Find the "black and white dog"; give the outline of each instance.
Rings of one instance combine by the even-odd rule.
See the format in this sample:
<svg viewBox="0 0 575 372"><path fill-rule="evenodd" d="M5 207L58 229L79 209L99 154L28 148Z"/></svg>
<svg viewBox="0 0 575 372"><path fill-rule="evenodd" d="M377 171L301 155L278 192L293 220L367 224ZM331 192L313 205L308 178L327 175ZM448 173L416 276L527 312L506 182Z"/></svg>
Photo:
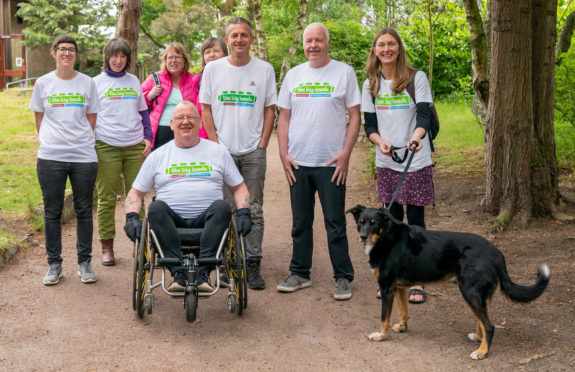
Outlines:
<svg viewBox="0 0 575 372"><path fill-rule="evenodd" d="M486 357L494 334L494 327L489 318L487 310L488 303L499 283L504 294L513 301L523 303L531 302L536 299L545 291L550 279L550 271L547 265L540 266L535 284L531 286L524 286L513 283L508 274L503 254L486 239L476 234L444 231L430 231L417 226L409 226L394 218L387 209L366 208L360 204L346 211L354 216L361 241L368 256L370 265L380 286L382 306L380 331L369 334L369 339L376 341L384 340L391 326L391 318L393 299L397 296L400 322L391 328L396 332L407 332L408 309L407 290L409 286L456 278L463 297L471 308L477 320L476 332L468 335L471 340L481 342L480 347L469 356L473 359L482 359Z"/></svg>

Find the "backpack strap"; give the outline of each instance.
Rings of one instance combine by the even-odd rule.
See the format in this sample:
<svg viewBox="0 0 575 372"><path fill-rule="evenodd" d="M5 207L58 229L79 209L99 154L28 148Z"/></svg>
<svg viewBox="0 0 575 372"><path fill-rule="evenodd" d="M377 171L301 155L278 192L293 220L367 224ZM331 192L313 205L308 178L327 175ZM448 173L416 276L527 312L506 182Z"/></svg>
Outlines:
<svg viewBox="0 0 575 372"><path fill-rule="evenodd" d="M151 74L152 77L155 85L161 85L159 77L157 72L153 71ZM157 96L151 103L151 104L148 110L149 112L150 114L152 110L155 103L157 106Z"/></svg>
<svg viewBox="0 0 575 372"><path fill-rule="evenodd" d="M151 74L153 78L155 85L160 85L160 80L158 75L157 72L153 71Z"/></svg>

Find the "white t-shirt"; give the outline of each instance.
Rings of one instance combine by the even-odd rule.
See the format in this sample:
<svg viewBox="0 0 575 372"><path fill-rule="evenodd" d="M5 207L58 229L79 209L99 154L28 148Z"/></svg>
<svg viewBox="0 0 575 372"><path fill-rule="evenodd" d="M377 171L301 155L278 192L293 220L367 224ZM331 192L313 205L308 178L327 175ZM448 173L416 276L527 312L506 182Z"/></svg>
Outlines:
<svg viewBox="0 0 575 372"><path fill-rule="evenodd" d="M406 89L401 94L394 94L391 89L393 80L386 80L382 77L380 83L380 89L374 105L373 98L369 91L369 78L364 82L362 93L362 104L361 108L362 112L376 113L379 134L383 140L397 147L405 146L412 136L416 126L416 106ZM415 93L416 102L426 102L433 104L432 95L426 75L423 71L418 71L414 77ZM432 164L430 145L427 134L422 141L422 149L416 153L410 166L409 172L417 171ZM392 160L390 156L384 155L377 146L376 155L376 166L403 172L407 162L400 164ZM403 157L405 149L397 150L398 156Z"/></svg>
<svg viewBox="0 0 575 372"><path fill-rule="evenodd" d="M193 218L201 214L216 200L223 199L223 183L232 187L240 184L243 180L230 154L223 145L204 139L200 139L200 143L190 148L179 148L173 140L154 151L146 158L132 186L142 192L148 192L153 186L156 193L156 199L163 201L182 218Z"/></svg>
<svg viewBox="0 0 575 372"><path fill-rule="evenodd" d="M206 104L210 104L219 141L227 147L232 155L242 155L255 150L261 138L264 119L264 108L275 104L277 99L276 81L273 67L268 63L252 56L250 62L243 66L235 66L230 64L227 58L222 58L211 62L205 66L201 84L199 102Z"/></svg>
<svg viewBox="0 0 575 372"><path fill-rule="evenodd" d="M278 107L291 110L288 138L288 152L298 165L313 167L327 166L327 162L342 152L347 133L346 118L346 109L361 104L361 97L355 72L351 66L332 59L326 66L319 68L311 68L307 62L299 65L288 71L282 84L278 98Z"/></svg>
<svg viewBox="0 0 575 372"><path fill-rule="evenodd" d="M147 110L147 106L144 99L140 83L136 76L128 73L121 77L113 77L109 76L104 72L94 78L97 89L101 107L101 111L98 113L95 132L95 138L113 146L124 147L134 145L141 142L144 138L142 120L139 111Z"/></svg>
<svg viewBox="0 0 575 372"><path fill-rule="evenodd" d="M97 162L97 157L94 147L95 142L94 133L85 115L100 112L100 105L96 88L94 81L88 76L78 72L74 78L69 80L64 80L57 77L53 71L37 79L30 102L29 109L34 111L44 113L39 132L39 139L40 145L37 156L41 159L65 162Z"/></svg>

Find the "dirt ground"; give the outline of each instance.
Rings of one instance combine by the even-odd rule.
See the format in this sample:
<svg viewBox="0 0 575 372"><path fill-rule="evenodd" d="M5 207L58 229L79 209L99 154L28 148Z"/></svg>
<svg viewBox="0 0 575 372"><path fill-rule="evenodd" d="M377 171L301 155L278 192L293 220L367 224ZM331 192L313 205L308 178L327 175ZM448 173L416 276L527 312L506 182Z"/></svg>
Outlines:
<svg viewBox="0 0 575 372"><path fill-rule="evenodd" d="M101 267L99 243L94 244L93 266L98 276L97 284L82 284L76 274L75 231L73 224L64 229L64 277L58 285L47 288L40 283L47 268L42 236L32 236L33 245L22 250L0 273L0 370L157 370L169 368L173 370L341 370L442 371L487 370L566 371L575 369L575 259L575 227L547 219L535 219L528 231L514 225L504 232L488 236L490 216L482 213L479 205L484 191L483 177L450 174L435 168L436 206L427 210L427 224L430 229L474 232L486 236L504 252L511 279L522 284L534 283L538 266L545 262L551 267L551 281L547 292L535 302L527 305L512 304L497 291L490 306L490 315L497 327L488 358L482 361L471 361L468 355L478 347L466 337L475 328L475 320L455 285L427 285L428 299L424 305L410 305L409 333L394 334L379 344L365 337L379 326L380 304L375 295L377 285L370 271L351 217L348 215L348 235L356 276L352 284L353 299L337 303L332 296L334 285L321 212L316 202L314 266L312 272L313 287L290 294L278 293L275 287L287 276L291 251L289 194L277 152L275 134L269 148L264 210L266 223L262 272L267 284L266 291L249 291L249 305L243 317L227 312L225 290L199 302L197 323L186 323L182 298L172 299L155 289L154 313L139 320L131 306L132 246L123 233L123 208L117 208L116 267ZM373 182L364 179L365 147L358 143L353 154L347 196L347 207L360 203L375 207ZM564 188L562 192L574 197L574 189Z"/></svg>

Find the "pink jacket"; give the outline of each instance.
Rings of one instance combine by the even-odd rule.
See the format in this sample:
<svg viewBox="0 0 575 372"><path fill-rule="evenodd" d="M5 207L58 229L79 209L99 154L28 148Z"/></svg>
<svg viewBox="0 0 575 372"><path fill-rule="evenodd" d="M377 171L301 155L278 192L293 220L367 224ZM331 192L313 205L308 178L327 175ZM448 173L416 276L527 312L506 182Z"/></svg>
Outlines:
<svg viewBox="0 0 575 372"><path fill-rule="evenodd" d="M193 85L195 86L198 93L197 94L196 100L197 101L193 102L198 110L200 117L202 117L202 109L201 104L199 100L200 94L199 96L199 92L201 85L201 81L203 73L203 69L200 73L195 75L193 79L194 79L194 81ZM201 138L208 139L207 133L203 124L203 118L202 121L202 125L199 132L199 137Z"/></svg>
<svg viewBox="0 0 575 372"><path fill-rule="evenodd" d="M154 144L157 131L158 131L159 122L173 87L173 82L169 74L164 71L159 71L158 74L161 85L163 89L162 93L156 98L155 102L147 101L147 95L155 85L152 75L150 76L143 82L142 87L143 93L148 107L151 107L153 103L152 111L150 113L151 128L152 128L154 138L152 144ZM198 101L198 92L196 75L188 72L184 72L179 83L179 89L182 95L183 99L195 103Z"/></svg>

